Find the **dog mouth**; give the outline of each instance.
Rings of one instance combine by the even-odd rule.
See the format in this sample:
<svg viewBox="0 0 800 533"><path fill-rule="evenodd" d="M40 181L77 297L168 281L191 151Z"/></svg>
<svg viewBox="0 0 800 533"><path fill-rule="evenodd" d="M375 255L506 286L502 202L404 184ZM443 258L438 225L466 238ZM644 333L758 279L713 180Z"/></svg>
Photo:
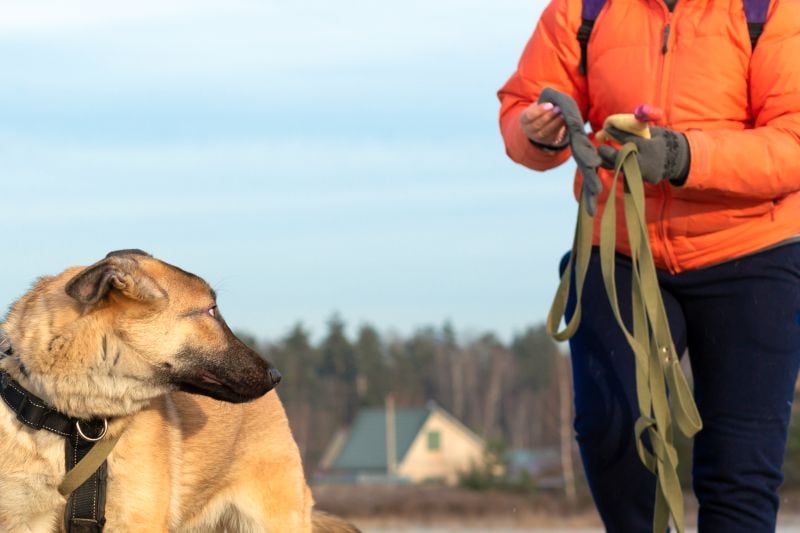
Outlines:
<svg viewBox="0 0 800 533"><path fill-rule="evenodd" d="M219 378L209 371L205 370L200 373L199 377L202 383L213 385L223 386L224 387L225 385Z"/></svg>
<svg viewBox="0 0 800 533"><path fill-rule="evenodd" d="M255 395L249 391L243 391L241 386L237 384L230 384L215 374L208 370L204 370L195 375L185 376L172 381L180 391L208 396L217 400L233 403L242 403L253 399L260 395Z"/></svg>
<svg viewBox="0 0 800 533"><path fill-rule="evenodd" d="M232 403L240 403L253 400L265 394L275 387L281 379L280 373L271 364L254 352L241 345L235 344L232 349L216 352L187 348L181 351L175 358L178 364L165 368L169 381L181 391L208 396L215 399Z"/></svg>

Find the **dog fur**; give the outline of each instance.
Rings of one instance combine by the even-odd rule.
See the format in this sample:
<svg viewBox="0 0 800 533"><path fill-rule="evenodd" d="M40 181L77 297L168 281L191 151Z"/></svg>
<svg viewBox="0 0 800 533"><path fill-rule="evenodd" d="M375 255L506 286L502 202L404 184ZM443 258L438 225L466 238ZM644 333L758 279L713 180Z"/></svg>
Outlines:
<svg viewBox="0 0 800 533"><path fill-rule="evenodd" d="M0 360L0 366L27 389L64 414L78 418L108 418L110 435L122 434L109 459L105 531L182 532L221 531L303 533L312 531L353 532L358 530L333 516L312 512L313 498L304 478L300 455L280 400L272 389L279 378L270 364L236 338L217 311L215 293L204 280L136 249L111 253L90 267L72 267L55 276L41 278L29 292L13 304L0 330L13 347L13 356ZM56 491L65 474L63 438L45 430L36 431L20 423L10 409L0 400L0 532L61 532L66 499Z"/></svg>

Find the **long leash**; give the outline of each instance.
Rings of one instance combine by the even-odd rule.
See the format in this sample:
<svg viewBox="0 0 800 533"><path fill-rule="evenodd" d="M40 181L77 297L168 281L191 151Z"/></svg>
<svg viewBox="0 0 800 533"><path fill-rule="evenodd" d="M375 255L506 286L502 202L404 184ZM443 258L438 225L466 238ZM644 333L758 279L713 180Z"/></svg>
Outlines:
<svg viewBox="0 0 800 533"><path fill-rule="evenodd" d="M636 145L628 142L619 152L608 197L600 223L600 253L603 281L613 313L634 354L637 398L640 415L635 425L636 446L641 461L657 478L653 532L665 532L671 515L678 533L684 533L683 495L677 472L678 458L673 441L674 425L687 437L691 437L703 427L691 390L681 369L678 355L673 342L658 282L647 231L643 182L636 155ZM566 341L577 331L581 315L581 296L591 253L593 221L581 197L573 245L568 264L562 276L546 322L547 331L557 340ZM621 318L615 278L616 228L616 194L621 175L624 183L623 198L625 222L631 249L632 277L631 282L633 327L630 331ZM576 309L572 317L563 330L558 329L567 305L573 271L575 276ZM649 449L644 440L649 436Z"/></svg>

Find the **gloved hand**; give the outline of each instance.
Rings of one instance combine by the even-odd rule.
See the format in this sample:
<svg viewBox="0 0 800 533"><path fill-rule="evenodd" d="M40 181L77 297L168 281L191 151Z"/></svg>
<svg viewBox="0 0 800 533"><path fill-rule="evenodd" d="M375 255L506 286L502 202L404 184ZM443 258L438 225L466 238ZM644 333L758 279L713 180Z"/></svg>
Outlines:
<svg viewBox="0 0 800 533"><path fill-rule="evenodd" d="M604 130L616 140L622 144L633 142L638 148L637 158L643 178L647 182L655 184L666 178L674 185L679 186L686 182L690 166L690 154L688 142L683 134L659 127L651 127L649 140L613 127ZM599 145L598 152L603 161L601 165L605 168L613 169L619 151L608 145Z"/></svg>
<svg viewBox="0 0 800 533"><path fill-rule="evenodd" d="M582 194L585 205L589 214L594 215L597 205L597 196L602 189L602 185L595 169L602 164L602 160L586 133L584 127L585 122L575 101L569 95L550 88L545 88L540 95L538 103L550 102L559 108L565 123L569 139L569 145L573 156L583 177L583 183Z"/></svg>

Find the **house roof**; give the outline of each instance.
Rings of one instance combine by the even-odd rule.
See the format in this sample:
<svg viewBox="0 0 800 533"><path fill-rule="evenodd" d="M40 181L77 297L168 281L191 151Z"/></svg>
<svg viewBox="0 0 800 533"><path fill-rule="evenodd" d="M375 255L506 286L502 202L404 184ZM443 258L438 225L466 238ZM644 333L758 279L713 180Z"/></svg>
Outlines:
<svg viewBox="0 0 800 533"><path fill-rule="evenodd" d="M525 469L532 472L553 464L560 464L561 457L559 449L552 447L546 447L535 449L527 449L523 448L513 449L508 452L508 460L510 468Z"/></svg>
<svg viewBox="0 0 800 533"><path fill-rule="evenodd" d="M386 437L386 414L383 408L365 408L359 412L354 422L349 436L331 466L333 469L386 470L387 466ZM395 408L395 424L397 456L398 463L402 461L423 425L432 412L432 408Z"/></svg>

